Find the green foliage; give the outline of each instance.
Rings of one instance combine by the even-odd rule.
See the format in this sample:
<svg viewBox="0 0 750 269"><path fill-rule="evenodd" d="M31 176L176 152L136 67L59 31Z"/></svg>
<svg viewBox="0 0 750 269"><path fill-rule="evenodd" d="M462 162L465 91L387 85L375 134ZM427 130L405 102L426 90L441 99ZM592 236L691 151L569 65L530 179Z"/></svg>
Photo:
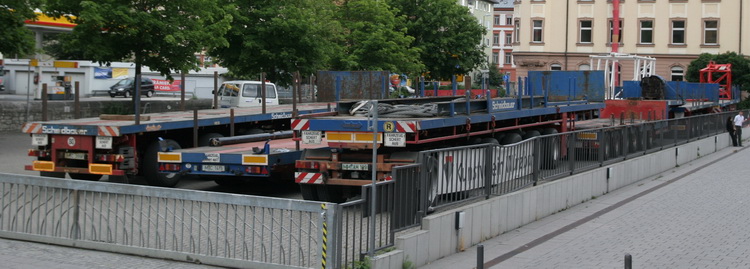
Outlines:
<svg viewBox="0 0 750 269"><path fill-rule="evenodd" d="M102 114L124 115L131 114L131 113L128 108L127 104L129 104L126 102L102 102Z"/></svg>
<svg viewBox="0 0 750 269"><path fill-rule="evenodd" d="M23 25L25 20L33 20L37 17L34 13L34 8L42 7L43 0L4 0L0 7L0 38L0 53L9 56L28 56L34 52L35 40L33 33Z"/></svg>
<svg viewBox="0 0 750 269"><path fill-rule="evenodd" d="M45 35L42 47L43 51L47 54L57 59L72 59L70 60L86 59L84 55L84 51L80 48L75 46L71 46L74 36L68 33L60 33L58 34L53 34Z"/></svg>
<svg viewBox="0 0 750 269"><path fill-rule="evenodd" d="M253 75L265 72L268 80L284 85L291 83L293 72L298 71L303 75L311 74L327 66L332 55L340 51L335 42L340 36L341 31L339 24L334 18L335 5L330 0L259 0L257 1L236 1L237 7L232 14L235 19L230 30L224 36L228 43L227 47L215 47L208 52L218 58L218 63L236 74ZM236 3L231 0L222 0L231 3Z"/></svg>
<svg viewBox="0 0 750 269"><path fill-rule="evenodd" d="M361 261L356 261L352 262L352 265L345 267L348 269L369 269L372 267L372 263L369 256L367 256Z"/></svg>
<svg viewBox="0 0 750 269"><path fill-rule="evenodd" d="M198 60L193 55L205 48L227 46L224 34L230 27L232 16L227 12L234 9L232 5L219 5L215 0L148 0L134 1L112 0L86 1L74 0L49 0L49 13L54 16L68 14L76 16L72 22L77 24L69 39L65 37L63 47L80 49L83 53L83 57L105 64L134 58L137 74L141 65L145 65L172 80L170 73L198 69Z"/></svg>
<svg viewBox="0 0 750 269"><path fill-rule="evenodd" d="M719 64L732 63L732 81L733 85L739 85L743 91L750 91L750 60L744 56L733 52L728 52L715 55L716 54L703 53L695 60L691 62L686 73L686 81L699 82L699 77L700 69L704 68L708 65L709 61L713 61Z"/></svg>
<svg viewBox="0 0 750 269"><path fill-rule="evenodd" d="M489 69L489 82L488 82L491 88L503 87L504 86L503 75L500 71L496 64L492 63L494 64L490 64Z"/></svg>
<svg viewBox="0 0 750 269"><path fill-rule="evenodd" d="M404 15L407 19L406 26L408 35L415 38L413 46L420 49L420 58L429 73L431 79L448 80L453 74L466 74L486 61L481 42L485 29L469 11L466 7L457 4L455 0L438 0L424 1L402 0L389 0L390 5L400 11L396 15Z"/></svg>
<svg viewBox="0 0 750 269"><path fill-rule="evenodd" d="M345 36L342 47L343 52L338 54L335 60L334 69L343 70L368 70L377 71L386 70L397 73L421 73L424 67L419 60L419 48L411 47L414 37L406 35L405 20L404 15L395 15L397 11L390 7L384 2L368 0L352 0L346 2L340 9L340 20L345 30Z"/></svg>

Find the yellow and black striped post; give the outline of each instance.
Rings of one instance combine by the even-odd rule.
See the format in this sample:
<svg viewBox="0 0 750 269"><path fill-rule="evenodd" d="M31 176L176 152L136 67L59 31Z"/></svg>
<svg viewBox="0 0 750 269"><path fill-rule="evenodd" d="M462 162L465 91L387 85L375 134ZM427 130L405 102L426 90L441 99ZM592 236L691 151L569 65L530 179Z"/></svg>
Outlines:
<svg viewBox="0 0 750 269"><path fill-rule="evenodd" d="M323 211L322 234L322 262L321 266L322 269L326 269L327 255L327 229L326 208L326 204L322 202L321 207Z"/></svg>

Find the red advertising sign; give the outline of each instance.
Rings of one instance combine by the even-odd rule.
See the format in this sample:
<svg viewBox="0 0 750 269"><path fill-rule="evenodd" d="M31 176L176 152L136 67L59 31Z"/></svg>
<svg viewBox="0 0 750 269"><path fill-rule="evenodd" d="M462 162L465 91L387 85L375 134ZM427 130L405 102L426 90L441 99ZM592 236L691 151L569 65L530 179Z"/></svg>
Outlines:
<svg viewBox="0 0 750 269"><path fill-rule="evenodd" d="M153 79L152 79L154 86L155 91L175 92L179 92L180 90L181 80L175 80L171 84L169 80Z"/></svg>

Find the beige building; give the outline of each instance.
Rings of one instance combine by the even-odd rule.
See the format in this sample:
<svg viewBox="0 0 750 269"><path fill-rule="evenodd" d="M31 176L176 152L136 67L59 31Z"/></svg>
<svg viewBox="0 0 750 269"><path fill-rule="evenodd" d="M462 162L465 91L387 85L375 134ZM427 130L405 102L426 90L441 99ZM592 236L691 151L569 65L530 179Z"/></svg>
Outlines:
<svg viewBox="0 0 750 269"><path fill-rule="evenodd" d="M742 54L750 52L750 11L750 4L743 1L715 0L620 0L621 38L618 52L656 58L655 73L669 80L682 80L690 62L702 53L714 53L735 52ZM514 59L520 76L525 76L530 70L581 70L596 69L596 61L591 61L589 56L612 52L613 0L516 0L514 8ZM633 62L621 61L621 74L633 74Z"/></svg>

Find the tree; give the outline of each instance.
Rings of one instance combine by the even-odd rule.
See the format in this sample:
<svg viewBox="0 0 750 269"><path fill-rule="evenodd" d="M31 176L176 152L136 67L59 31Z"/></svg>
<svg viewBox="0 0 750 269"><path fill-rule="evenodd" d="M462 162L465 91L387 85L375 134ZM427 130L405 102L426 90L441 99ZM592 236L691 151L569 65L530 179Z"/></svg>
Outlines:
<svg viewBox="0 0 750 269"><path fill-rule="evenodd" d="M482 37L485 32L485 28L479 24L476 18L471 15L466 7L458 5L455 0L390 0L390 4L400 12L396 14L407 17L407 34L415 38L413 46L420 49L420 59L433 79L448 79L455 74L465 74L485 63L485 57L481 43Z"/></svg>
<svg viewBox="0 0 750 269"><path fill-rule="evenodd" d="M422 72L424 67L419 61L419 48L412 47L413 37L406 35L405 20L404 15L395 15L397 11L388 6L385 2L370 0L353 0L345 3L340 10L340 20L346 32L343 47L344 53L339 53L333 68L343 70L371 70L375 71L386 70L397 73L417 74Z"/></svg>
<svg viewBox="0 0 750 269"><path fill-rule="evenodd" d="M173 71L182 72L198 69L198 61L194 54L206 48L218 47L227 45L224 35L230 27L232 16L227 12L234 8L230 5L221 6L214 0L146 0L134 1L112 0L86 1L76 0L49 0L48 12L54 16L62 16L66 14L76 16L71 21L77 25L63 46L80 50L85 58L106 64L116 61L132 59L136 65L135 71L139 76L141 67L145 65L170 79Z"/></svg>
<svg viewBox="0 0 750 269"><path fill-rule="evenodd" d="M724 64L728 63L732 64L732 81L734 85L739 85L743 91L750 91L750 60L745 57L734 52L727 52L720 54L715 54L703 53L695 60L691 62L686 73L686 80L692 82L698 82L700 79L699 74L701 69L705 68L711 60L720 64Z"/></svg>
<svg viewBox="0 0 750 269"><path fill-rule="evenodd" d="M266 72L266 79L282 85L287 85L292 82L292 74L297 71L303 74L310 74L328 65L333 54L339 51L335 41L339 38L341 32L339 23L334 18L335 7L330 0L260 0L256 1L237 1L237 8L233 14L235 21L231 30L224 36L229 45L225 47L216 47L208 52L217 58L219 64L226 67L235 74L243 76L253 76L262 72Z"/></svg>
<svg viewBox="0 0 750 269"><path fill-rule="evenodd" d="M7 55L13 55L26 56L34 53L35 43L35 39L33 33L23 25L26 20L33 20L37 17L34 12L35 8L43 7L43 0L4 0L0 7L0 38L0 53Z"/></svg>

